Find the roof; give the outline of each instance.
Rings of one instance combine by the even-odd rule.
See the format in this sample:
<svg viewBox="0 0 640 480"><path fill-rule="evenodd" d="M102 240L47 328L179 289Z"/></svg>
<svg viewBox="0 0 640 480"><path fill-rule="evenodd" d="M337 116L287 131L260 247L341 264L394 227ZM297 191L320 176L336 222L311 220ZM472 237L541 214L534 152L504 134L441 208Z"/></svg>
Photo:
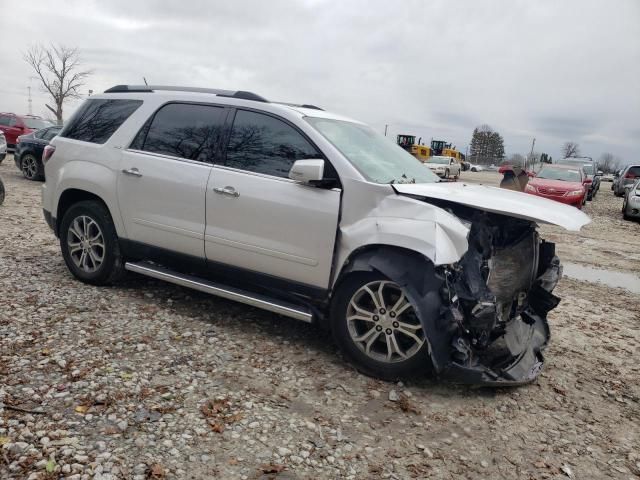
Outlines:
<svg viewBox="0 0 640 480"><path fill-rule="evenodd" d="M204 95L213 95L218 97L255 102L261 105L270 106L267 110L280 110L285 109L289 112L293 112L302 117L316 117L336 120L347 121L355 123L362 123L347 117L330 113L315 105L306 103L300 104L274 101L270 101L260 95L250 91L194 87L155 85L117 85L106 90L103 95L96 95L97 98L107 98L111 94L123 94L142 95L158 93L158 95L166 95L171 92L175 92L176 97L185 98L199 94Z"/></svg>

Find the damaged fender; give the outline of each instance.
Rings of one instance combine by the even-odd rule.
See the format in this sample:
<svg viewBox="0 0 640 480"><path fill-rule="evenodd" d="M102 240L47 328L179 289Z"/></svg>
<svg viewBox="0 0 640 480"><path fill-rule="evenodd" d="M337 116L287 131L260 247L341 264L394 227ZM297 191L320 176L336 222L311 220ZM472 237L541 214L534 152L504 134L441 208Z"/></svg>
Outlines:
<svg viewBox="0 0 640 480"><path fill-rule="evenodd" d="M405 248L420 253L437 265L449 264L458 261L468 249L467 237L469 230L457 217L440 208L409 197L397 195L385 195L376 208L372 210L361 219L351 224L341 222L339 239L340 245L337 265L343 266L352 253L364 246L377 245L386 245Z"/></svg>

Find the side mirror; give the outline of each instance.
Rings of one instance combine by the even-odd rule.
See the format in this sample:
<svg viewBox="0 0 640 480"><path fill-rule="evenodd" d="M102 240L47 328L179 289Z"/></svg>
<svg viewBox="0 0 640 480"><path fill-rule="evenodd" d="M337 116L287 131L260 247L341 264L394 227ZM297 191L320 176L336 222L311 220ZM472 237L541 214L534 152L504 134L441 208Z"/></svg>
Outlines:
<svg viewBox="0 0 640 480"><path fill-rule="evenodd" d="M289 172L289 178L302 183L309 184L321 181L324 175L324 159L311 159L309 160L299 160L295 161Z"/></svg>

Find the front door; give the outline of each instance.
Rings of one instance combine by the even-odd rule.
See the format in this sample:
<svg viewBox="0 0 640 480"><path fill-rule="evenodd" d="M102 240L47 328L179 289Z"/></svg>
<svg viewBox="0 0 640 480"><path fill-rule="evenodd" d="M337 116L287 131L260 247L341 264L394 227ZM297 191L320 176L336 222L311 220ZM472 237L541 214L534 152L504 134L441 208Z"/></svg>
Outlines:
<svg viewBox="0 0 640 480"><path fill-rule="evenodd" d="M329 189L300 184L288 178L288 173L295 160L323 158L322 154L297 129L280 119L266 114L238 109L235 116L225 158L220 165L214 166L207 189L206 213L205 250L208 261L225 264L311 286L328 288L339 213L341 191L337 188Z"/></svg>
<svg viewBox="0 0 640 480"><path fill-rule="evenodd" d="M127 239L138 243L204 259L205 195L213 157L223 122L224 108L207 105L172 103L161 107L148 124L144 126L130 147L123 152L118 179L118 200L125 227Z"/></svg>

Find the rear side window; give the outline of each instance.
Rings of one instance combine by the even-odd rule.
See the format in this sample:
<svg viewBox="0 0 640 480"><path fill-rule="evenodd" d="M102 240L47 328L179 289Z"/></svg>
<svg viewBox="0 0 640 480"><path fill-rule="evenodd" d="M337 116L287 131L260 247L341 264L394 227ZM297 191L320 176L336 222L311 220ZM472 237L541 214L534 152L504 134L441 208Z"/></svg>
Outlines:
<svg viewBox="0 0 640 480"><path fill-rule="evenodd" d="M60 134L60 136L87 142L99 144L105 143L113 134L142 103L140 100L108 99L98 99L94 100L88 100L83 104Z"/></svg>
<svg viewBox="0 0 640 480"><path fill-rule="evenodd" d="M222 133L224 108L206 105L173 103L161 108L141 130L134 140L130 148L155 153L204 162L212 162L217 147Z"/></svg>
<svg viewBox="0 0 640 480"><path fill-rule="evenodd" d="M14 125L15 121L13 116L7 115L0 115L0 125L6 126L10 126Z"/></svg>
<svg viewBox="0 0 640 480"><path fill-rule="evenodd" d="M237 110L227 150L225 166L275 176L287 178L290 168L296 160L322 158L321 154L296 129L284 122L271 116L249 111Z"/></svg>

